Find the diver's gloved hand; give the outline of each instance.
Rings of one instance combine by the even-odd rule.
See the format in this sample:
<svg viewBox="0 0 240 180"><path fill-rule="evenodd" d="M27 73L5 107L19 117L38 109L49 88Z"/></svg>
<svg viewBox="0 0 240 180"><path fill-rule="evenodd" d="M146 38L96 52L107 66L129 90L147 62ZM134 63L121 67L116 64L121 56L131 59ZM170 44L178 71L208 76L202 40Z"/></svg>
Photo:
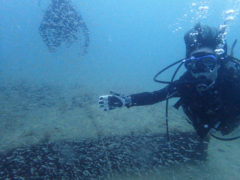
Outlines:
<svg viewBox="0 0 240 180"><path fill-rule="evenodd" d="M126 106L129 107L131 106L131 97L129 96L120 95L120 94L112 92L113 91L110 91L110 95L104 95L99 97L99 106L101 109L102 107L104 111L106 111L114 109L118 107Z"/></svg>

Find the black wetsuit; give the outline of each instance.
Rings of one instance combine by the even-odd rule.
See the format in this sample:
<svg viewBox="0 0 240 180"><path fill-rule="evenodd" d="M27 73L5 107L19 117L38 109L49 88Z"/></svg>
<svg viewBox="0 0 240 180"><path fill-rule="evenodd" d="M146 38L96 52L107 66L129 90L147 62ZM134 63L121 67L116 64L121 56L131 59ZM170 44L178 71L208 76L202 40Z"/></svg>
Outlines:
<svg viewBox="0 0 240 180"><path fill-rule="evenodd" d="M240 122L240 67L238 62L234 62L231 57L227 57L225 61L218 70L218 77L214 85L207 90L201 93L197 90L196 85L200 82L197 82L191 74L187 72L179 78L179 80L174 81L172 84L160 90L152 92L147 92L136 94L131 95L132 101L132 106L148 105L156 103L164 100L168 97L178 97L180 98L177 105L182 107L187 116L189 117L190 121L201 138L204 138L212 127L220 131L224 135L230 133Z"/></svg>

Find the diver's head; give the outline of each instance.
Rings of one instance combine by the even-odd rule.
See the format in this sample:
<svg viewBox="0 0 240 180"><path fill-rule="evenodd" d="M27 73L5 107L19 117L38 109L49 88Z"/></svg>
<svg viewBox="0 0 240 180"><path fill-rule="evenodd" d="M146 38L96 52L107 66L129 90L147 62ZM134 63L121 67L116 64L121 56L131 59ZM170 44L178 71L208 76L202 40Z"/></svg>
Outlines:
<svg viewBox="0 0 240 180"><path fill-rule="evenodd" d="M185 34L184 38L186 46L186 53L185 66L195 79L197 79L200 83L198 84L200 89L204 91L214 84L218 74L218 70L220 66L220 60L222 60L222 57L225 57L227 53L227 45L222 43L224 42L221 35L222 31L219 29L211 27L198 23L189 31ZM218 52L220 45L224 53L219 56Z"/></svg>
<svg viewBox="0 0 240 180"><path fill-rule="evenodd" d="M194 51L203 48L207 48L211 49L215 51L219 51L219 48L222 48L223 53L224 51L223 55L224 57L227 53L227 45L223 36L224 30L221 26L218 28L212 27L198 23L199 24L197 24L185 34L184 39L186 47L186 57L189 58Z"/></svg>
<svg viewBox="0 0 240 180"><path fill-rule="evenodd" d="M220 66L220 62L218 57L215 53L214 49L212 49L208 47L202 47L190 53L190 57L185 59L185 63L184 63L186 68L191 74L199 83L197 85L197 89L200 91L204 91L206 90L214 84L217 78L218 74L218 70Z"/></svg>

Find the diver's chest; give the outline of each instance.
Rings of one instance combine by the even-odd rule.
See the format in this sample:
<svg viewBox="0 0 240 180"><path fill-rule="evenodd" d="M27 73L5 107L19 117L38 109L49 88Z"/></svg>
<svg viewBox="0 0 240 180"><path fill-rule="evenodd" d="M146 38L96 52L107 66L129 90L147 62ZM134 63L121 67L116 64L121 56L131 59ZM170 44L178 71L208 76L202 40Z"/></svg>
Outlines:
<svg viewBox="0 0 240 180"><path fill-rule="evenodd" d="M213 115L217 113L223 114L233 110L231 107L239 106L236 100L235 91L232 90L234 89L226 89L220 88L222 89L215 88L210 91L203 93L194 92L194 93L190 98L190 96L186 99L188 99L188 103L191 110L199 113Z"/></svg>

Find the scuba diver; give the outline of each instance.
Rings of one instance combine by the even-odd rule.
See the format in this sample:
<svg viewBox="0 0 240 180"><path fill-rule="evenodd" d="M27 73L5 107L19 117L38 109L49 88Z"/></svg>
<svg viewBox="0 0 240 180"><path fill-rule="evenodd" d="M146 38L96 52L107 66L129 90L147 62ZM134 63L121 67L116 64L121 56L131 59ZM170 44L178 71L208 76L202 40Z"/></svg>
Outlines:
<svg viewBox="0 0 240 180"><path fill-rule="evenodd" d="M200 138L204 139L209 134L216 138L223 140L232 140L240 137L230 138L221 138L211 134L214 132L219 132L222 136L227 135L233 131L240 124L240 64L238 59L233 56L233 49L236 43L236 40L232 47L230 56L227 53L227 45L225 39L225 32L224 28L214 28L198 23L191 30L186 33L184 37L186 48L186 57L170 65L155 75L154 79L155 81L167 84L165 87L157 91L134 94L126 96L112 92L108 95L99 96L99 106L106 111L125 106L126 107L149 105L157 103L175 97L179 98L174 107L177 108L181 107L187 116ZM163 72L175 64L179 64L171 80L172 81L161 81L156 78ZM174 79L178 71L183 64L187 70L181 75L179 79L175 80ZM166 121L167 119L167 108L166 110Z"/></svg>

